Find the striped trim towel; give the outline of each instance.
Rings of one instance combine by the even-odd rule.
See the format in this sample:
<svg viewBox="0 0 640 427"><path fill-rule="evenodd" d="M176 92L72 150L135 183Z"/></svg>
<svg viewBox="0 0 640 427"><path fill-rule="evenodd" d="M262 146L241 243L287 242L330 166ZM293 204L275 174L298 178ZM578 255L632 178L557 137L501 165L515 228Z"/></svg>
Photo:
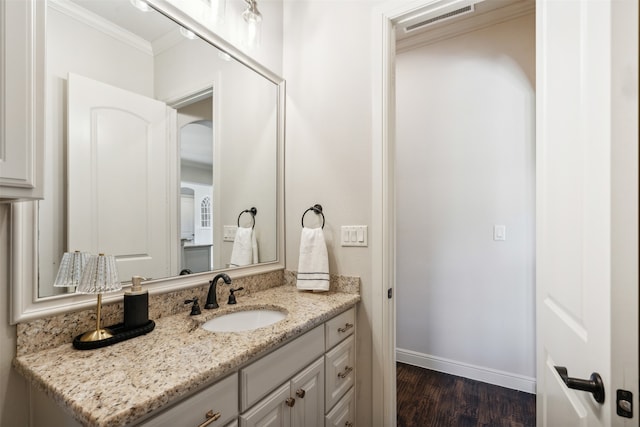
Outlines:
<svg viewBox="0 0 640 427"><path fill-rule="evenodd" d="M309 228L303 227L301 235L299 261L297 277L297 288L301 290L328 291L330 286L329 275L328 256L327 249L322 228Z"/></svg>

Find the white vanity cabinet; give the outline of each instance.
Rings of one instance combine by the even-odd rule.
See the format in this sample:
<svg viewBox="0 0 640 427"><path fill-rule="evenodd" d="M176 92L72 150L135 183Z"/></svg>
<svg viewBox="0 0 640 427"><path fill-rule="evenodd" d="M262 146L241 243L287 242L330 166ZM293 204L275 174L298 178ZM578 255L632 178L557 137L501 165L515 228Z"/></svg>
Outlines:
<svg viewBox="0 0 640 427"><path fill-rule="evenodd" d="M0 5L0 100L0 202L41 199L43 195L44 151L44 34L43 27L45 2L3 1Z"/></svg>
<svg viewBox="0 0 640 427"><path fill-rule="evenodd" d="M324 423L324 360L322 356L293 378L283 384L277 389L240 416L240 427L322 427Z"/></svg>
<svg viewBox="0 0 640 427"><path fill-rule="evenodd" d="M327 414L325 420L325 427L337 426L350 427L355 425L355 398L354 387L356 374L355 369L355 340L354 336L355 324L355 308L352 308L325 323L326 348L325 361L325 403Z"/></svg>
<svg viewBox="0 0 640 427"><path fill-rule="evenodd" d="M238 382L237 375L234 374L210 386L150 419L139 424L140 427L187 426L220 427L235 422L238 414Z"/></svg>
<svg viewBox="0 0 640 427"><path fill-rule="evenodd" d="M255 362L240 371L241 392L240 405L243 412L240 417L240 427L269 426L298 426L319 427L323 426L324 404L324 326L320 325L296 339Z"/></svg>
<svg viewBox="0 0 640 427"><path fill-rule="evenodd" d="M355 308L351 308L326 322L299 338L245 368L240 371L241 387L241 406L240 427L290 427L355 426L355 395L354 391L355 377ZM292 378L288 381L282 383L282 378ZM319 358L307 365L314 356ZM268 394L268 390L275 390Z"/></svg>

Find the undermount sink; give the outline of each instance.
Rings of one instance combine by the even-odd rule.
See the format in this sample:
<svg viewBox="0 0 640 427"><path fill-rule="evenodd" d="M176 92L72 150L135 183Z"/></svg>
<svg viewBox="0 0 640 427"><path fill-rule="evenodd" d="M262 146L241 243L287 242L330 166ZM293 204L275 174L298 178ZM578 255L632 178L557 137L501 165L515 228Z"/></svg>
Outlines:
<svg viewBox="0 0 640 427"><path fill-rule="evenodd" d="M207 331L216 332L236 332L252 330L268 326L284 319L288 315L284 312L273 309L248 309L250 310L239 311L226 314L216 317L205 322L201 327Z"/></svg>

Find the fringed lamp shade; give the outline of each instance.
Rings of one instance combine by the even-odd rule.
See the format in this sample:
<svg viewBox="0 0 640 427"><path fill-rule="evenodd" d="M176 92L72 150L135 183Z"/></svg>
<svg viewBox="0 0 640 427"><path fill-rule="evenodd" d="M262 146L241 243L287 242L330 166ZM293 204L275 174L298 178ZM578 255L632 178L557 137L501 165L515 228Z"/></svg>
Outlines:
<svg viewBox="0 0 640 427"><path fill-rule="evenodd" d="M102 254L90 256L86 264L79 284L76 290L77 293L93 294L97 294L96 323L96 330L85 333L80 339L82 341L96 341L108 338L114 335L108 329L100 327L101 315L101 305L102 293L113 292L122 289L122 285L118 278L116 263L114 256L106 256Z"/></svg>
<svg viewBox="0 0 640 427"><path fill-rule="evenodd" d="M87 253L77 251L73 252L64 252L58 271L53 286L56 287L77 287L80 283L84 269L90 255Z"/></svg>

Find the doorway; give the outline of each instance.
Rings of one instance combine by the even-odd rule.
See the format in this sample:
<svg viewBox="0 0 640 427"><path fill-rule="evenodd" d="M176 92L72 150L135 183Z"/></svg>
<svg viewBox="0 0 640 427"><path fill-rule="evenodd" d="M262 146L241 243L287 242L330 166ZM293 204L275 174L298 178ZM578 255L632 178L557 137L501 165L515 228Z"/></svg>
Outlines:
<svg viewBox="0 0 640 427"><path fill-rule="evenodd" d="M411 38L398 38L396 47L396 141L395 145L396 241L396 357L398 362L515 390L535 394L535 57L535 13L529 13L473 29L467 24L463 33L453 32L444 37L425 32ZM398 406L399 425L409 425L402 412L407 406ZM457 381L450 386L473 388L468 382ZM476 401L476 415L480 416L483 400ZM470 414L454 412L462 423Z"/></svg>
<svg viewBox="0 0 640 427"><path fill-rule="evenodd" d="M397 361L531 393L535 393L535 241L535 13L531 12L479 28L434 39L429 33L421 33L419 41L412 40L409 49L407 39L397 40L396 67L396 141L395 145L396 241Z"/></svg>
<svg viewBox="0 0 640 427"><path fill-rule="evenodd" d="M394 83L396 49L398 56L403 54L402 50L413 41L408 41L396 44L398 25L394 27L383 25L377 33L381 49L375 52L374 61L389 65L373 72L374 83L381 82L381 92L374 91L374 105L387 106L378 112L374 111L374 175L381 174L373 180L379 179L381 185L373 195L373 206L384 206L379 212L374 209L373 223L397 225L405 210L413 220L404 222L410 227L421 214L415 209L405 209L402 213L399 205L388 205L386 201L398 199L397 189L394 177L402 167L398 163L395 141L396 111L397 106L382 100L396 98ZM400 338L395 335L395 325L392 331L386 326L394 325L400 311L395 309L394 300L385 297L392 292L385 292L375 296L374 304L379 304L379 315L374 315L373 322L379 332L374 339L374 352L383 360L396 360L396 350L401 344ZM383 420L384 425L396 425L395 408L385 402L396 402L395 369L385 368L385 375L379 379L374 379L374 409L380 401L380 412L373 414ZM393 24L417 24L416 17L427 18L441 12L448 13L447 6L460 6L462 2L441 2L434 4L413 5L413 9L408 7L404 9L381 8L383 17ZM394 233L384 233L374 237L381 253L374 253L374 258L395 260L398 265L403 262L400 248L396 247ZM482 28L498 22L506 21L519 15L533 14L533 2L527 2L528 11L512 9L496 11L501 18L489 20L489 14L482 14L477 27ZM443 23L436 33L436 39L445 40L455 36L451 33L469 34L473 29L468 26L470 19L465 22L451 25ZM373 274L385 283L396 284L397 273L391 264L374 265ZM459 368L500 375L508 369L477 369L492 365L484 362L457 363ZM494 245L492 225L506 225L493 217L489 222L488 245ZM433 362L453 365L457 356L430 357ZM534 337L530 336L531 351L525 356L529 358L529 366L536 362L533 349ZM473 121L471 116L471 121L450 123L450 127L470 126ZM532 71L526 79L531 87L534 80ZM531 303L530 318L533 319L533 291L530 298ZM526 383L532 384L532 372L524 378ZM421 349L416 355L420 358L429 353ZM472 300L474 293L466 293L461 296ZM528 131L533 142L533 121ZM446 81L436 79L435 84L446 85ZM434 117L423 113L423 121ZM399 299L402 291L398 286L396 295ZM535 50L532 46L531 58L535 58ZM472 377L470 372L462 372L464 376ZM530 114L535 115L532 101ZM428 80L429 76L423 76L423 80ZM507 238L516 237L508 233ZM384 165L377 169L378 164ZM395 338L399 340L396 346ZM463 66L461 74L465 71Z"/></svg>
<svg viewBox="0 0 640 427"><path fill-rule="evenodd" d="M637 110L637 92L626 97L621 95L621 88L626 80L617 78L624 69L630 79L637 78L637 40L628 42L628 34L637 34L637 3L580 3L577 8L561 2L541 2L536 29L537 58L539 62L537 113L538 125L537 186L537 237L538 261L542 258L553 265L562 265L565 258L556 256L570 245L580 245L581 230L573 234L564 233L567 227L573 229L577 217L592 220L610 207L614 211L625 205L632 213L637 207L637 191L619 179L621 166L630 176L637 176L637 163L624 161L624 154L611 163L596 150L616 150L637 159L637 119L630 114ZM608 391L627 384L637 389L637 346L624 344L612 332L623 328L632 342L637 336L637 270L621 256L625 242L614 233L625 226L637 229L637 221L627 221L621 216L610 217L598 223L599 229L591 229L587 254L578 250L575 262L591 272L605 267L608 256L613 254L619 274L630 281L612 281L610 277L602 277L596 282L572 276L570 281L563 280L575 270L538 268L537 277L539 315L537 324L538 348L545 348L560 331L581 332L573 327L582 321L601 327L588 331L599 339L588 340L590 345L577 346L583 351L559 358L586 372L628 368L628 375L615 374ZM394 149L394 100L393 68L394 58L393 25L419 10L429 11L455 2L441 1L430 3L418 1L406 6L387 4L377 9L374 15L374 64L384 65L373 71L373 227L381 226L381 232L372 237L373 257L378 260L372 267L373 281L378 290L373 296L374 363L380 363L384 375L373 380L374 417L379 417L385 425L395 425L395 367L388 362L395 359L395 301L391 298L395 279L394 224L395 211L389 201L394 199L393 165ZM594 406L590 396L583 393L567 393L550 357L538 359L539 393L564 396L553 414L545 413L546 405L538 405L538 418L546 423L567 416L584 420L590 425L609 423L616 417L607 407ZM553 329L543 320L563 314L562 309L550 302L553 297L566 302L580 292L598 302L600 310L589 310L579 298L577 321L564 323ZM586 52L576 48L591 40L583 29L590 25L601 28L600 42ZM562 197L562 190L578 185L582 190L581 194L590 204L582 210L571 204L575 191L567 191L568 197ZM612 176L600 175L594 177L592 172L606 171L611 164L617 165ZM614 246L593 245L597 238L612 239ZM593 249L603 248L607 256L599 258L593 257ZM607 198L609 191L626 195L614 200ZM594 181L602 192L586 191ZM591 99L606 99L613 103L587 103ZM588 105L590 114L576 115ZM577 156L576 148L589 155ZM575 149L566 151L568 140ZM608 295L620 296L615 301L609 300ZM551 290L551 299L541 299ZM567 239L558 241L558 232ZM632 322L622 323L624 315ZM632 253L637 253L637 247L630 247ZM575 284L572 289L567 286L568 281ZM574 183L569 177L580 177Z"/></svg>

